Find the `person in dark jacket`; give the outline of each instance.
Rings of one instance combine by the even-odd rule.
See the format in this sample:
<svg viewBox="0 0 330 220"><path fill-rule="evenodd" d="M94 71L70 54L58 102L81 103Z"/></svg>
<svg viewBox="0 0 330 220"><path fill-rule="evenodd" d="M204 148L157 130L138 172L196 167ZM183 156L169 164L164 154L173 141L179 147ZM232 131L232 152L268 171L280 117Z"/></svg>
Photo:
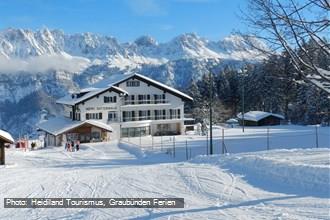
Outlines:
<svg viewBox="0 0 330 220"><path fill-rule="evenodd" d="M79 147L80 143L77 139L76 144L76 151L79 151L80 145Z"/></svg>

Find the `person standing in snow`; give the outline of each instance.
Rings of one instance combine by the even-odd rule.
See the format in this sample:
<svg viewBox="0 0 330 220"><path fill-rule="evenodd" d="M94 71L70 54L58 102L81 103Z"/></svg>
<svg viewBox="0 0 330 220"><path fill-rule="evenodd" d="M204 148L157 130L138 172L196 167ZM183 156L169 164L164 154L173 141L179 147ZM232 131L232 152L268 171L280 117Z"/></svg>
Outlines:
<svg viewBox="0 0 330 220"><path fill-rule="evenodd" d="M76 151L79 151L79 145L80 143L78 139L76 142Z"/></svg>
<svg viewBox="0 0 330 220"><path fill-rule="evenodd" d="M73 139L71 142L71 152L74 152L75 151L75 147Z"/></svg>

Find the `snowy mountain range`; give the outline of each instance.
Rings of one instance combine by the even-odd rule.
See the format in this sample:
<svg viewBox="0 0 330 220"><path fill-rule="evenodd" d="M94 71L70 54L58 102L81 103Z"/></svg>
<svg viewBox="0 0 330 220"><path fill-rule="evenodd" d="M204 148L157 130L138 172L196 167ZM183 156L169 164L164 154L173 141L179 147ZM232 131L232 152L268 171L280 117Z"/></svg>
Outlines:
<svg viewBox="0 0 330 220"><path fill-rule="evenodd" d="M210 41L195 34L191 33L180 35L167 42L160 43L149 36L141 36L133 42L121 43L114 37L98 35L93 33L67 34L60 30L50 30L46 28L36 31L10 28L0 31L0 127L10 131L16 136L29 132L33 132L35 123L42 117L57 114L61 109L53 103L55 99L80 88L96 82L112 74L121 73L138 72L175 87L183 90L189 86L192 81L200 79L210 65L219 69L226 64L241 65L243 61L258 61L264 57L258 57L258 52L248 47L238 35L231 35L219 41Z"/></svg>

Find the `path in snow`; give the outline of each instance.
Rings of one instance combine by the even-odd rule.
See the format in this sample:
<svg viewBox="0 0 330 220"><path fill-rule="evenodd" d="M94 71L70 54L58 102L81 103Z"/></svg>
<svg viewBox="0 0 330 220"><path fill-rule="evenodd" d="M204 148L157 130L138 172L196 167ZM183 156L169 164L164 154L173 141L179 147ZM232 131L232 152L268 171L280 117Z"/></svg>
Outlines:
<svg viewBox="0 0 330 220"><path fill-rule="evenodd" d="M155 164L156 158L139 158L118 147L116 143L102 143L85 146L78 152L65 152L60 148L51 148L30 152L22 152L10 149L7 153L8 166L0 169L0 180L0 219L64 219L197 219L328 219L329 198L313 195L307 195L301 192L294 194L279 190L269 190L261 185L253 183L251 174L254 169L247 158L262 158L267 161L271 158L276 161L296 162L301 165L308 165L310 157L312 165L329 167L325 154L329 155L329 149L261 152L256 155L251 153L247 155L241 154L226 157L220 156L215 156L211 158L201 157L189 162ZM3 197L181 197L185 198L185 209L3 209ZM270 185L278 184L270 174L263 180ZM232 159L240 160L235 170L230 165ZM273 164L269 168L276 169L276 164L271 162L266 164ZM255 172L256 177L262 177L261 173ZM244 167L245 163L247 170L246 174Z"/></svg>

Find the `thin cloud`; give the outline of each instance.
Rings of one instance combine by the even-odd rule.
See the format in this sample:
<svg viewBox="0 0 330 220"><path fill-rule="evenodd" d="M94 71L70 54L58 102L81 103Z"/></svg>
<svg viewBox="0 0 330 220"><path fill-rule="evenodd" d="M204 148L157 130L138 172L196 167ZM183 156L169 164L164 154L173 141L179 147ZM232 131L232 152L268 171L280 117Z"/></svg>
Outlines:
<svg viewBox="0 0 330 220"><path fill-rule="evenodd" d="M191 3L207 3L215 1L213 0L172 0L175 2Z"/></svg>
<svg viewBox="0 0 330 220"><path fill-rule="evenodd" d="M45 55L36 57L32 57L27 59L9 59L5 57L0 57L0 72L5 73L15 73L23 71L26 72L30 72L34 73L41 72L46 72L50 70L58 70L72 72L78 72L86 68L90 63L88 59L77 57L66 56L60 54L56 55Z"/></svg>
<svg viewBox="0 0 330 220"><path fill-rule="evenodd" d="M131 10L136 14L142 16L157 16L164 15L167 13L163 6L162 4L161 6L161 1L157 0L127 0L126 2Z"/></svg>
<svg viewBox="0 0 330 220"><path fill-rule="evenodd" d="M169 31L173 29L175 27L173 25L165 24L167 25L162 25L160 26L160 30L165 31Z"/></svg>

